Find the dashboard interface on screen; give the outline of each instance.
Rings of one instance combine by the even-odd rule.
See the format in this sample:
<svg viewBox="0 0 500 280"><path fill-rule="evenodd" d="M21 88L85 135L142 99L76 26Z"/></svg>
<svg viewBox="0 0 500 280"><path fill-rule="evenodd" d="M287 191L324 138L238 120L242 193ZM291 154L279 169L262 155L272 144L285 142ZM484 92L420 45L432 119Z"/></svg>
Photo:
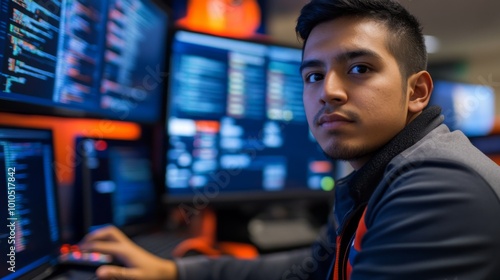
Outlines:
<svg viewBox="0 0 500 280"><path fill-rule="evenodd" d="M302 50L283 46L225 38L180 30L174 34L171 56L170 96L167 111L166 129L168 138L168 150L166 156L166 184L168 199L174 200L181 197L190 197L200 192L209 198L217 199L241 195L244 199L254 195L260 196L274 194L282 196L309 193L321 194L334 188L333 176L334 166L323 154L309 131L302 101L302 81L299 71Z"/></svg>
<svg viewBox="0 0 500 280"><path fill-rule="evenodd" d="M149 0L50 0L26 1L22 0L0 1L0 100L13 101L22 111L25 105L38 105L42 113L56 114L66 112L87 116L142 122L153 122L161 119L162 87L166 40L169 16L165 11Z"/></svg>

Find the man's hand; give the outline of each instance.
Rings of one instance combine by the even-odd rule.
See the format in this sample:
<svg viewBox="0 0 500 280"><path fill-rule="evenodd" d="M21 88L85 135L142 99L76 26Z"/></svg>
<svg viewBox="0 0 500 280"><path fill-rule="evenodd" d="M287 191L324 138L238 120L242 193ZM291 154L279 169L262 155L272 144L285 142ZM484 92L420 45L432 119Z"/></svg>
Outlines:
<svg viewBox="0 0 500 280"><path fill-rule="evenodd" d="M109 265L103 265L97 269L96 274L99 279L148 279L152 280L156 279L173 280L177 279L177 269L173 261L162 259L151 254L134 243L122 232L114 226L109 226L94 231L85 236L80 245L82 251L93 251L108 254L110 254L124 264L126 267L113 266Z"/></svg>

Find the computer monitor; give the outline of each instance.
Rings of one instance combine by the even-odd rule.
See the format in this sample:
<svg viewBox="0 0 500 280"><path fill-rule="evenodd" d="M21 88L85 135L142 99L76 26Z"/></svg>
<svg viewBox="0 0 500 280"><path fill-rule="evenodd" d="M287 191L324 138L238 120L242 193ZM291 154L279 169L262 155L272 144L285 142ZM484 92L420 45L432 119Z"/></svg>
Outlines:
<svg viewBox="0 0 500 280"><path fill-rule="evenodd" d="M113 224L131 235L151 229L159 224L159 201L152 169L151 152L149 147L143 140L124 140L78 137L75 144L76 152L79 162L75 170L74 204L76 239L80 239L93 228L109 224Z"/></svg>
<svg viewBox="0 0 500 280"><path fill-rule="evenodd" d="M44 272L49 273L56 261L60 243L59 220L57 206L56 180L53 165L54 161L52 135L51 131L0 126L0 186L2 211L0 211L0 218L7 225L0 228L0 244L2 268L0 272L0 279L32 279L36 276L44 275Z"/></svg>
<svg viewBox="0 0 500 280"><path fill-rule="evenodd" d="M167 145L165 171L166 201L171 202L236 201L315 197L330 198L334 183L334 163L326 159L309 130L302 102L302 81L299 71L301 60L301 49L263 42L234 39L181 30L176 30L172 42L169 89L166 123Z"/></svg>
<svg viewBox="0 0 500 280"><path fill-rule="evenodd" d="M83 117L91 117L147 123L158 122L163 116L161 104L164 98L164 80L166 75L164 69L166 54L166 40L171 19L167 10L151 0L38 0L30 1L0 1L0 76L0 109L20 113L31 113Z"/></svg>
<svg viewBox="0 0 500 280"><path fill-rule="evenodd" d="M472 137L469 138L472 144L477 148L487 155L491 156L494 155L500 155L500 135L488 135L484 136Z"/></svg>
<svg viewBox="0 0 500 280"><path fill-rule="evenodd" d="M430 105L439 105L442 109L442 113L445 117L444 122L453 130L460 130L469 137L482 136L488 135L493 127L495 118L495 94L493 88L487 85L479 84L474 84L442 80L438 80L434 82L434 87L430 101Z"/></svg>

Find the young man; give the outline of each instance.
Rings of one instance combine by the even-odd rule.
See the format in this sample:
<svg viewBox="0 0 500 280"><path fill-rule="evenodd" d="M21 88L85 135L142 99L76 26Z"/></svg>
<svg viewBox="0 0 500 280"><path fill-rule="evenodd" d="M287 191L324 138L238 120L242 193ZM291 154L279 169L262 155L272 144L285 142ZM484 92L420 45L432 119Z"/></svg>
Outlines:
<svg viewBox="0 0 500 280"><path fill-rule="evenodd" d="M107 228L88 235L83 244L84 248L114 254L130 268L102 267L97 272L100 278L135 279L475 279L500 279L500 168L475 148L461 132L449 132L437 107L427 107L433 86L431 78L426 70L426 52L420 25L402 6L390 0L312 0L301 11L296 30L304 42L301 72L304 82L303 100L310 128L325 153L332 158L348 161L356 171L337 183L334 211L331 221L314 246L309 249L264 256L256 260L246 261L225 258L211 259L204 257L186 258L174 261L162 260L150 255L135 245L115 228Z"/></svg>

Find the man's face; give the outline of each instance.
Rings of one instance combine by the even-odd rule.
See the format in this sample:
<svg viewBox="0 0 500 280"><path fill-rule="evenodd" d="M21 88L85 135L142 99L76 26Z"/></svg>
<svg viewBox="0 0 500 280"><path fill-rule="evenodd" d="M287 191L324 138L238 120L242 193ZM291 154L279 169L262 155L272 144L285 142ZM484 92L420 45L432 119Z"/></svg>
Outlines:
<svg viewBox="0 0 500 280"><path fill-rule="evenodd" d="M371 156L377 150L404 128L408 117L408 105L407 94L402 91L406 89L406 79L404 83L396 60L387 48L388 31L384 25L368 19L340 18L316 26L308 37L304 50L301 71L304 82L303 100L310 129L325 153L333 158L347 160L356 169L360 168Z"/></svg>

